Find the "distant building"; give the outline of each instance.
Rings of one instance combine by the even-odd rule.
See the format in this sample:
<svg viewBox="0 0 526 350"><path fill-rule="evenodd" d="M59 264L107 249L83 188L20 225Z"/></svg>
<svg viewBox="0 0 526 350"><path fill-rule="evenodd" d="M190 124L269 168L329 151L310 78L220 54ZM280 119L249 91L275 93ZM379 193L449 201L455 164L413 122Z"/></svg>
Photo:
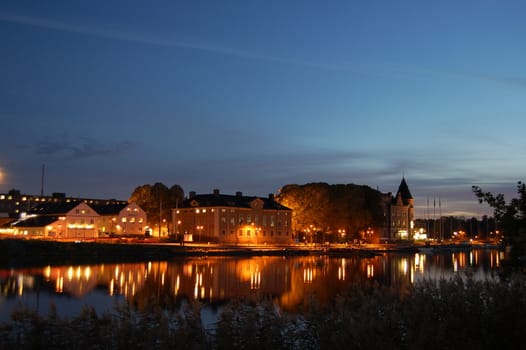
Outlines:
<svg viewBox="0 0 526 350"><path fill-rule="evenodd" d="M273 244L285 244L292 243L292 210L276 202L272 194L267 198L251 196L243 196L241 192L237 192L236 195L226 195L220 194L219 190L214 190L212 194L204 194L196 195L195 192L191 192L180 208L173 209L173 225L176 235L188 241L223 243L235 244L239 243L244 244L249 243L262 244L266 243Z"/></svg>
<svg viewBox="0 0 526 350"><path fill-rule="evenodd" d="M20 190L12 189L6 193L0 193L0 217L7 217L15 219L19 218L23 213L27 213L30 209L42 203L78 202L84 202L90 205L107 204L113 203L114 204L126 204L129 202L112 199L97 199L73 197L67 197L65 193L57 192L53 193L51 196L47 196L23 194Z"/></svg>
<svg viewBox="0 0 526 350"><path fill-rule="evenodd" d="M387 241L412 239L412 231L414 223L414 200L404 177L402 180L395 196L393 197L391 192L382 195L385 222L382 234L380 238L381 241Z"/></svg>

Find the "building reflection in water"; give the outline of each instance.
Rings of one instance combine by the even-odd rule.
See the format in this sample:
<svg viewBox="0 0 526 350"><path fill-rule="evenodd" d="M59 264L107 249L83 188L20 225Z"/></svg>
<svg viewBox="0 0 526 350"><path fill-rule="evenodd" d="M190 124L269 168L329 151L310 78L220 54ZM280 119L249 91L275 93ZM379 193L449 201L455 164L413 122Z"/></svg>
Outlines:
<svg viewBox="0 0 526 350"><path fill-rule="evenodd" d="M292 257L267 257L237 258L215 257L139 263L105 264L85 266L48 266L43 268L4 270L0 271L1 297L5 300L0 305L0 310L14 306L16 301L26 293L64 294L81 302L93 291L102 292L109 300L120 295L139 309L146 307L153 300L162 301L195 300L207 303L221 303L233 298L259 296L270 297L283 309L293 311L307 304L313 295L322 303L352 287L353 282L372 280L384 285L407 286L425 278L439 278L453 276L468 268L477 272L476 277L485 278L491 276L491 271L500 265L502 252L494 250L472 250L433 255L420 253L405 255L390 254L368 258L355 256L345 257L314 256Z"/></svg>

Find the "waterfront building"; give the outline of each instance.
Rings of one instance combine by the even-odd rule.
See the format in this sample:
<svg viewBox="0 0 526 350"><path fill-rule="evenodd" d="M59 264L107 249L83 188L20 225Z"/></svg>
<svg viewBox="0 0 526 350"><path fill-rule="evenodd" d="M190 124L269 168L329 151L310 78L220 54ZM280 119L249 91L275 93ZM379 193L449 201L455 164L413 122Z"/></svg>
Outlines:
<svg viewBox="0 0 526 350"><path fill-rule="evenodd" d="M382 242L387 241L391 241L411 239L413 238L414 215L414 200L404 177L402 179L397 192L394 197L391 192L382 194L382 198L385 222L380 239Z"/></svg>
<svg viewBox="0 0 526 350"><path fill-rule="evenodd" d="M55 239L89 239L114 235L144 235L147 229L146 222L146 212L135 203L130 203L126 201L95 199L84 199L67 197L62 193L55 193L51 196L38 196L21 194L19 190L12 190L5 194L0 194L0 213L3 213L0 229L0 233Z"/></svg>
<svg viewBox="0 0 526 350"><path fill-rule="evenodd" d="M144 235L149 228L146 225L146 221L147 217L145 211L135 203L117 203L110 202L106 203L91 204L91 206L100 216L98 223L98 227L100 235Z"/></svg>
<svg viewBox="0 0 526 350"><path fill-rule="evenodd" d="M276 202L272 193L267 198L252 196L244 196L240 191L233 195L223 195L217 189L211 194L197 194L192 191L179 208L174 208L172 212L173 226L179 239L187 241L207 242L237 244L285 244L292 243L292 210Z"/></svg>
<svg viewBox="0 0 526 350"><path fill-rule="evenodd" d="M13 234L36 238L77 239L89 239L98 237L97 225L99 214L84 202L70 201L64 201L60 202L42 203L30 209L27 213L22 215L19 219L10 225Z"/></svg>

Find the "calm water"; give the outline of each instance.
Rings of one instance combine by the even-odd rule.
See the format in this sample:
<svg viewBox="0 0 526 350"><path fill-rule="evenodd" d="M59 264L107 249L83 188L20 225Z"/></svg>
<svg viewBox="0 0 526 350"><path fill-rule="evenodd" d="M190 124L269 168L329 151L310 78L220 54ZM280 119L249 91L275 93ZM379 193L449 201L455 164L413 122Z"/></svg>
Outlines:
<svg viewBox="0 0 526 350"><path fill-rule="evenodd" d="M76 316L84 305L91 305L100 313L113 309L116 304L126 301L140 309L153 300L164 302L168 300L176 304L181 301L198 300L204 304L203 310L213 319L219 305L231 298L253 296L265 296L273 298L276 304L284 310L293 311L307 303L313 295L321 302L326 302L350 286L351 281L373 279L380 284L402 286L416 283L423 279L448 278L460 273L467 272L480 279L494 278L493 273L503 257L502 252L490 249L429 255L421 253L413 254L388 254L369 258L356 256L350 257L311 256L297 257L256 257L248 258L216 257L179 259L170 261L114 264L102 264L75 266L49 266L27 269L0 270L0 322L7 321L12 310L18 305L23 304L44 314L48 314L51 304L55 305L60 316L68 317Z"/></svg>

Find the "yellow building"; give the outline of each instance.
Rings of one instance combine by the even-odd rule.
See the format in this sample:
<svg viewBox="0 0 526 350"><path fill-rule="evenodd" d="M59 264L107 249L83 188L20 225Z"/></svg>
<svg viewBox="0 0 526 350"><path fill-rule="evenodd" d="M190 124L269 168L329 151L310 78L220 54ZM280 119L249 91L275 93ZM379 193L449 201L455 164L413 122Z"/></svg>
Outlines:
<svg viewBox="0 0 526 350"><path fill-rule="evenodd" d="M25 213L17 220L11 223L7 232L11 234L36 238L63 239L95 239L110 233L117 235L144 235L146 227L146 214L137 204L132 203L109 201L107 203L89 204L84 201L65 200L58 202L47 202L38 204Z"/></svg>
<svg viewBox="0 0 526 350"><path fill-rule="evenodd" d="M235 244L287 244L292 243L292 210L276 202L272 194L267 198L251 196L243 196L241 192L237 192L236 195L226 195L220 194L219 190L214 190L212 194L203 194L197 195L192 191L180 208L173 209L173 225L175 233L181 240L184 236L184 241L209 242Z"/></svg>
<svg viewBox="0 0 526 350"><path fill-rule="evenodd" d="M18 220L10 225L14 234L32 237L70 239L89 239L98 237L97 222L98 224L99 214L84 202L64 201L64 202L40 204L34 207Z"/></svg>
<svg viewBox="0 0 526 350"><path fill-rule="evenodd" d="M100 234L125 235L144 235L147 228L146 223L146 214L143 209L139 207L136 203L110 203L107 204L103 203L91 206L100 216L98 227Z"/></svg>

